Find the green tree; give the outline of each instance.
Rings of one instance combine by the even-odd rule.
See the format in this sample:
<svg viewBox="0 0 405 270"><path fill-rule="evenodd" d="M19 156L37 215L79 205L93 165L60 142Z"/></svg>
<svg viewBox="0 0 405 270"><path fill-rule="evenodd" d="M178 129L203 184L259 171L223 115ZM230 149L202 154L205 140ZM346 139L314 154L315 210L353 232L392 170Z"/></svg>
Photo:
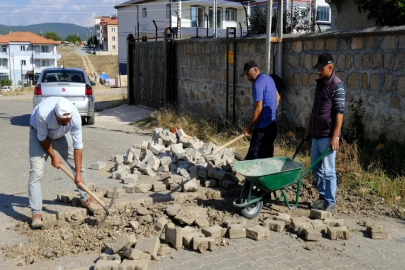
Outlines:
<svg viewBox="0 0 405 270"><path fill-rule="evenodd" d="M54 32L46 32L44 36L45 38L50 39L56 41L61 41L61 38Z"/></svg>
<svg viewBox="0 0 405 270"><path fill-rule="evenodd" d="M91 36L87 41L87 44L90 45L98 45L98 41L96 37L96 35Z"/></svg>
<svg viewBox="0 0 405 270"><path fill-rule="evenodd" d="M357 4L359 12L368 12L367 18L378 26L392 26L405 25L405 0L354 0L355 4Z"/></svg>
<svg viewBox="0 0 405 270"><path fill-rule="evenodd" d="M81 38L79 36L75 35L70 35L64 40L69 42L71 43L80 42L81 42Z"/></svg>
<svg viewBox="0 0 405 270"><path fill-rule="evenodd" d="M0 82L0 87L5 86L11 86L12 82L11 80L7 79L1 79Z"/></svg>

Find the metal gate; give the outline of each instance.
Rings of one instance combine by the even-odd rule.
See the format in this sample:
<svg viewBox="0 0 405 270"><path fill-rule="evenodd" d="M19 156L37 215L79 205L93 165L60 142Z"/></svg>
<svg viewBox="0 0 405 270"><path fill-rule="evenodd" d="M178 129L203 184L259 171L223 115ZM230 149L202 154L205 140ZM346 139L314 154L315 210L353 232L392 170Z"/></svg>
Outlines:
<svg viewBox="0 0 405 270"><path fill-rule="evenodd" d="M164 41L154 41L140 42L133 37L133 35L129 35L127 39L128 87L128 96L130 104L143 106L155 109L170 103L175 103L177 99L175 91L175 77L173 73L175 56L174 51L174 45L173 32L167 33L172 30L170 28L165 30Z"/></svg>

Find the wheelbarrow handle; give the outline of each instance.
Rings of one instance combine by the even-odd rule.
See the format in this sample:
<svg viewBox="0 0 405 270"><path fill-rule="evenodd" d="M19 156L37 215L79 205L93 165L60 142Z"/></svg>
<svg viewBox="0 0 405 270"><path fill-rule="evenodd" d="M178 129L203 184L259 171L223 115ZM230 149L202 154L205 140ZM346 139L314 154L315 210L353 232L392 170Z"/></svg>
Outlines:
<svg viewBox="0 0 405 270"><path fill-rule="evenodd" d="M313 167L326 156L329 152L330 150L331 152L331 147L329 147L321 154L323 155L319 156L317 160L309 166L307 170L302 174L301 174L300 178L302 179L310 170L312 170Z"/></svg>
<svg viewBox="0 0 405 270"><path fill-rule="evenodd" d="M297 155L302 147L303 143L305 142L306 138L304 137L298 145L294 154L292 157L293 161Z"/></svg>

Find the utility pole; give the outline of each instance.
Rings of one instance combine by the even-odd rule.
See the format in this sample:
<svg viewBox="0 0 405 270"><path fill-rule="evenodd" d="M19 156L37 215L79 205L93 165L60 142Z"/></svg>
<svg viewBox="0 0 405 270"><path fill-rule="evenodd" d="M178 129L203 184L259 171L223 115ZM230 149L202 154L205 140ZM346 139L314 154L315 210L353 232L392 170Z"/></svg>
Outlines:
<svg viewBox="0 0 405 270"><path fill-rule="evenodd" d="M272 19L272 12L273 0L268 0L267 3L267 15L266 34L266 43L265 66L265 74L270 74L271 66L271 39Z"/></svg>
<svg viewBox="0 0 405 270"><path fill-rule="evenodd" d="M24 84L23 82L23 78L22 65L22 61L21 64L21 78L22 88Z"/></svg>
<svg viewBox="0 0 405 270"><path fill-rule="evenodd" d="M12 85L15 85L15 68L14 59L14 55L12 52L11 56L12 54L13 68L13 77L14 79Z"/></svg>

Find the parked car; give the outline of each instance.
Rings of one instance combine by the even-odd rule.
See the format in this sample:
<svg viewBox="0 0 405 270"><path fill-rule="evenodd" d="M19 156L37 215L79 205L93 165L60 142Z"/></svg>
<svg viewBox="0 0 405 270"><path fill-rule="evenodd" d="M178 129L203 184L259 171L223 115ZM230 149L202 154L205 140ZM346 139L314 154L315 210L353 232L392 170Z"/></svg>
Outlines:
<svg viewBox="0 0 405 270"><path fill-rule="evenodd" d="M46 68L41 73L39 77L38 82L34 89L33 104L34 108L43 100L47 98L47 97L56 96L64 97L71 101L77 108L82 118L83 123L87 123L89 125L93 125L95 122L95 114L94 107L95 103L92 86L84 70L73 68Z"/></svg>
<svg viewBox="0 0 405 270"><path fill-rule="evenodd" d="M11 86L3 86L1 89L1 91L8 92L6 91L11 91Z"/></svg>

